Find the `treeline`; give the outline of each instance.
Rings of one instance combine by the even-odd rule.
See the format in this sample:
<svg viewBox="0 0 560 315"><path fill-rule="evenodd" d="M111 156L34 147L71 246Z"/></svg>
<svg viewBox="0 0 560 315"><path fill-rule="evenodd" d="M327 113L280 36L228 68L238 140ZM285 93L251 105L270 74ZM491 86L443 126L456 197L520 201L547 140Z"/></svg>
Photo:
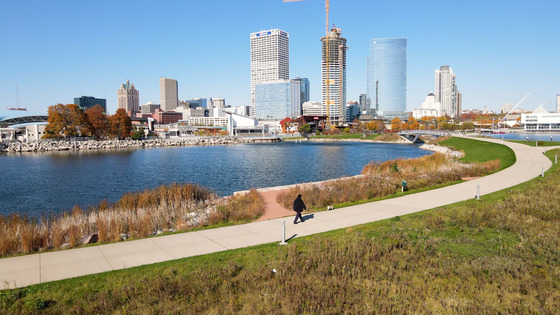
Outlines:
<svg viewBox="0 0 560 315"><path fill-rule="evenodd" d="M50 139L64 138L82 136L94 137L97 139L108 138L114 138L123 139L131 136L132 125L131 120L124 109L118 109L114 115L106 115L102 106L96 105L88 109L84 113L77 105L73 104L64 105L59 104L48 107L48 124L45 129L45 135L41 138Z"/></svg>

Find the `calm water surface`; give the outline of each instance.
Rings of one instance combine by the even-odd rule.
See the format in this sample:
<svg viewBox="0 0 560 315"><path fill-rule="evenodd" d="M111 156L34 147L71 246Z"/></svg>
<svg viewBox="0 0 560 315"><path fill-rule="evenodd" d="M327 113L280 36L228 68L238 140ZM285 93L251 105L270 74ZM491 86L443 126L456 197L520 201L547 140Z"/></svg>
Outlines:
<svg viewBox="0 0 560 315"><path fill-rule="evenodd" d="M276 144L247 144L216 146L152 148L126 151L60 152L13 154L0 154L0 214L19 213L35 217L45 213L50 214L71 209L75 204L84 207L98 204L103 199L113 202L119 199L126 192L144 190L165 184L178 183L195 183L209 188L221 195L229 195L236 191L330 179L358 174L369 161L383 161L400 157L411 158L431 154L413 145L344 142L328 143L307 142L297 143L284 142Z"/></svg>

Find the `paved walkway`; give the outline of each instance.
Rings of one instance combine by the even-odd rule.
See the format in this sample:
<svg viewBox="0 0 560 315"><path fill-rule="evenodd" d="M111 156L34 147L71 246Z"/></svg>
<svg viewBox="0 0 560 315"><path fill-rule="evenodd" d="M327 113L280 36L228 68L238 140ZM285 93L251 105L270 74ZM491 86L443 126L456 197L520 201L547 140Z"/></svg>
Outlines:
<svg viewBox="0 0 560 315"><path fill-rule="evenodd" d="M286 220L286 238L299 237L408 214L474 198L477 185L480 185L480 191L483 195L510 187L529 180L540 175L543 170L547 170L553 164L542 153L552 147L538 148L516 143L504 142L515 151L517 161L513 166L494 174L447 187L385 200L328 211L319 212L305 215L306 223L293 225L292 218L282 218L228 227L198 231L103 245L0 259L0 289L12 288L137 266L255 245L280 241L282 220ZM500 143L498 139L485 139L488 141Z"/></svg>

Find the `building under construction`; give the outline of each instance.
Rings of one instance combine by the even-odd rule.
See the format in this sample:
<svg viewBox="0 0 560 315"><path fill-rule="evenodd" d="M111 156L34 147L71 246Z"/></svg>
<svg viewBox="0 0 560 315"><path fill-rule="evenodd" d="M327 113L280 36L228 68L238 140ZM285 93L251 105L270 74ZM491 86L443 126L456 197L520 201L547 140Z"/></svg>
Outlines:
<svg viewBox="0 0 560 315"><path fill-rule="evenodd" d="M329 123L334 126L343 124L346 120L346 52L347 48L346 44L347 40L341 36L341 29L334 27L330 30L329 35L321 38L322 44L322 105L327 108L327 112Z"/></svg>

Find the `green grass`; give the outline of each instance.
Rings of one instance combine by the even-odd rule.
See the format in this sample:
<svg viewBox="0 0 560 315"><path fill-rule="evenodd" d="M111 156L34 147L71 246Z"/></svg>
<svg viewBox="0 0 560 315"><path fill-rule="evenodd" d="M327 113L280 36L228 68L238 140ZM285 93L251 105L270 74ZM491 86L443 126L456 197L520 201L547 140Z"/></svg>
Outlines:
<svg viewBox="0 0 560 315"><path fill-rule="evenodd" d="M279 246L274 243L100 274L31 286L20 289L0 291L0 313L7 313L167 313L514 313L556 313L560 305L560 216L558 206L560 202L560 174L556 163L542 178L537 178L512 188L484 196L481 201L472 200L418 213L292 240L288 246ZM555 150L546 154L550 159L560 152Z"/></svg>
<svg viewBox="0 0 560 315"><path fill-rule="evenodd" d="M504 145L470 139L452 137L447 140L441 142L440 145L444 145L455 149L462 150L466 155L460 160L467 163L485 162L496 159L500 159L500 169L506 168L514 164L516 160L515 155L511 149Z"/></svg>
<svg viewBox="0 0 560 315"><path fill-rule="evenodd" d="M506 140L508 141L516 143L524 144L530 146L536 146L536 143L538 144L537 146L541 147L542 146L546 147L555 146L560 146L560 142L558 141L537 141L531 140L533 141L517 140Z"/></svg>

